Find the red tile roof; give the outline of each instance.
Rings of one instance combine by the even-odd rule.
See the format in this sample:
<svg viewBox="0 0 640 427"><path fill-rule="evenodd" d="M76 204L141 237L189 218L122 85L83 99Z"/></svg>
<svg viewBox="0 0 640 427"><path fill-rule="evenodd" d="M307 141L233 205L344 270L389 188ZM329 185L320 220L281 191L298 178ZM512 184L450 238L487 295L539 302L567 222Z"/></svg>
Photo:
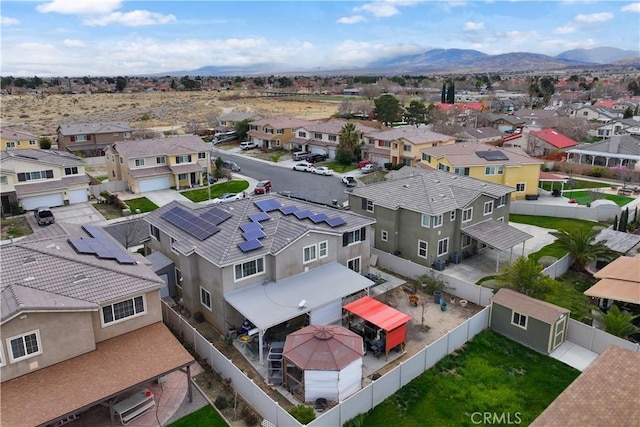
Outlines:
<svg viewBox="0 0 640 427"><path fill-rule="evenodd" d="M557 148L567 148L577 146L579 143L572 139L561 134L553 129L545 129L538 131L532 131L531 134L532 134Z"/></svg>

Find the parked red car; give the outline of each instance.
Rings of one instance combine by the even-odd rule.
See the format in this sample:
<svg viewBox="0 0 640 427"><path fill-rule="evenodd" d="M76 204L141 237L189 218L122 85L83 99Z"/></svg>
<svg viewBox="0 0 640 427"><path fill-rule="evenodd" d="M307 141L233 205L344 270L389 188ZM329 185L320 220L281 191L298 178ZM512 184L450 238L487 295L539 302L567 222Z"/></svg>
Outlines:
<svg viewBox="0 0 640 427"><path fill-rule="evenodd" d="M358 162L358 168L362 168L368 164L371 164L372 162L372 161L365 159Z"/></svg>
<svg viewBox="0 0 640 427"><path fill-rule="evenodd" d="M258 182L254 190L254 194L265 194L271 191L271 182L268 180L265 180Z"/></svg>

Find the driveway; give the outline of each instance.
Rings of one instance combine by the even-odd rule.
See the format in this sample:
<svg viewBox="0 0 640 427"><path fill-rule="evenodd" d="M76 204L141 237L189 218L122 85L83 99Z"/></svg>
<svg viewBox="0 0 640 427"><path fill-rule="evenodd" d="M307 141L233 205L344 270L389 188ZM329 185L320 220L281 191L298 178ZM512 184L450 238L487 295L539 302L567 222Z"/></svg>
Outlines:
<svg viewBox="0 0 640 427"><path fill-rule="evenodd" d="M96 224L104 222L105 218L88 202L84 202L71 205L51 208L57 222L80 224ZM38 230L43 227L38 225L32 213L28 213L26 216L27 220L34 231Z"/></svg>
<svg viewBox="0 0 640 427"><path fill-rule="evenodd" d="M151 192L147 192L139 194L133 195L136 196L131 198L145 197L154 203L159 207L166 205L175 200L183 202L190 202L190 200L175 190L169 189L164 190L160 190Z"/></svg>

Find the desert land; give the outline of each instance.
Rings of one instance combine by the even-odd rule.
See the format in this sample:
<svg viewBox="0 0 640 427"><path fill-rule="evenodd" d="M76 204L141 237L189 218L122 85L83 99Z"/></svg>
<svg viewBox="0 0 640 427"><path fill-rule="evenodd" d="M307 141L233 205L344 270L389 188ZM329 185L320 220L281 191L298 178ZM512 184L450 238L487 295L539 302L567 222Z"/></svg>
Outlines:
<svg viewBox="0 0 640 427"><path fill-rule="evenodd" d="M339 101L296 101L271 98L241 97L225 93L197 91L191 92L173 92L108 93L74 94L4 95L0 98L1 106L0 119L3 127L12 127L41 136L54 136L59 124L64 123L125 121L131 125L132 129L151 128L171 128L178 130L190 123L196 123L209 128L212 118L233 111L254 112L265 117L283 115L314 120L325 119L336 113L339 107Z"/></svg>

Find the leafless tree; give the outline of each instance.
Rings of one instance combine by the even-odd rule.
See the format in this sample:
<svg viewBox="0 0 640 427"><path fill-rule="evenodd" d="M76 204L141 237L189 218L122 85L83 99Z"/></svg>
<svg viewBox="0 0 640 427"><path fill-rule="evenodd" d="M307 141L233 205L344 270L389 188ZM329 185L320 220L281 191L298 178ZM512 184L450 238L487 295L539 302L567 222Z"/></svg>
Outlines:
<svg viewBox="0 0 640 427"><path fill-rule="evenodd" d="M139 211L131 214L129 218L124 222L120 224L119 230L122 234L124 242L124 246L127 250L134 242L139 241L140 237L140 233L142 230L142 219L138 218Z"/></svg>
<svg viewBox="0 0 640 427"><path fill-rule="evenodd" d="M213 111L208 113L207 113L205 117L206 122L209 127L214 128L220 125L220 117L217 111Z"/></svg>
<svg viewBox="0 0 640 427"><path fill-rule="evenodd" d="M367 86L363 86L360 90L360 95L370 101L378 97L382 92L380 87L379 86L369 85L365 85Z"/></svg>
<svg viewBox="0 0 640 427"><path fill-rule="evenodd" d="M190 119L186 121L185 126L186 133L194 135L197 134L199 125L198 121L194 119Z"/></svg>
<svg viewBox="0 0 640 427"><path fill-rule="evenodd" d="M361 101L356 103L354 108L355 112L361 114L366 117L369 117L372 112L374 108L371 103L372 102L366 101Z"/></svg>
<svg viewBox="0 0 640 427"><path fill-rule="evenodd" d="M341 116L349 116L353 113L354 109L353 102L349 99L345 99L340 103L338 111Z"/></svg>

